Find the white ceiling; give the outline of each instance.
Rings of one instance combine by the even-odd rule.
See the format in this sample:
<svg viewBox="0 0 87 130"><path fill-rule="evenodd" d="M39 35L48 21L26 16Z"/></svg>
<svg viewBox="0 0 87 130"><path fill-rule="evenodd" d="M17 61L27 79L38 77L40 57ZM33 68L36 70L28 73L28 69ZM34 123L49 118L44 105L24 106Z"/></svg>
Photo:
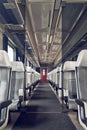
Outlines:
<svg viewBox="0 0 87 130"><path fill-rule="evenodd" d="M60 0L58 0L55 4L55 0L27 0L27 6L30 17L30 18L32 25L33 37L34 35L36 45L37 45L40 63L45 63L49 64L54 62L56 57L58 57L58 58L62 57L59 55L59 57L58 56L58 54L61 52L61 47L62 31L62 20L61 13L62 9L60 7L58 8L59 3L60 5ZM56 5L57 3L57 7Z"/></svg>

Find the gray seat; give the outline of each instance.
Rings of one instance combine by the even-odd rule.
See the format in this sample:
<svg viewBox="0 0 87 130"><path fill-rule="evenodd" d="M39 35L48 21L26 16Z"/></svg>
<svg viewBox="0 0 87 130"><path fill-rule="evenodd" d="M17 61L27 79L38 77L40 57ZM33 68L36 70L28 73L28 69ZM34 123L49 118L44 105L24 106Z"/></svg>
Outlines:
<svg viewBox="0 0 87 130"><path fill-rule="evenodd" d="M79 53L76 65L76 80L77 94L77 98L76 102L78 105L78 118L80 123L84 128L85 129L87 130L87 50L83 50Z"/></svg>
<svg viewBox="0 0 87 130"><path fill-rule="evenodd" d="M24 67L22 62L18 61L13 61L15 62L11 62L12 67L12 71L11 86L11 92L10 97L12 101L12 104L10 106L10 110L17 110L19 106L18 105L20 104L24 97Z"/></svg>
<svg viewBox="0 0 87 130"><path fill-rule="evenodd" d="M33 91L33 85L32 84L40 78L40 74L31 68L32 67L27 66L26 69L26 98L30 98L28 97L32 95L31 94Z"/></svg>
<svg viewBox="0 0 87 130"><path fill-rule="evenodd" d="M26 67L26 87L32 84L32 68L30 67Z"/></svg>
<svg viewBox="0 0 87 130"><path fill-rule="evenodd" d="M0 50L0 129L4 129L4 128L7 124L8 120L9 110L8 106L10 105L11 101L9 100L9 96L10 90L9 92L10 88L10 82L11 70L11 66L8 54L6 54L8 53L2 50Z"/></svg>
<svg viewBox="0 0 87 130"><path fill-rule="evenodd" d="M76 62L74 61L67 61L64 63L63 70L63 89L64 97L67 101L68 104L67 104L70 110L71 109L77 109L77 104L76 106L75 100L77 97L76 90L76 86L75 71L75 66Z"/></svg>
<svg viewBox="0 0 87 130"><path fill-rule="evenodd" d="M59 89L60 87L60 67L58 67L52 71L48 73L47 77L48 79L51 83L52 85L54 82L54 90L56 90L56 95L57 93L60 98L61 96L61 90Z"/></svg>
<svg viewBox="0 0 87 130"><path fill-rule="evenodd" d="M27 66L26 69L26 98L28 99L31 94L32 90L32 83L34 82L33 79L33 69L31 67Z"/></svg>

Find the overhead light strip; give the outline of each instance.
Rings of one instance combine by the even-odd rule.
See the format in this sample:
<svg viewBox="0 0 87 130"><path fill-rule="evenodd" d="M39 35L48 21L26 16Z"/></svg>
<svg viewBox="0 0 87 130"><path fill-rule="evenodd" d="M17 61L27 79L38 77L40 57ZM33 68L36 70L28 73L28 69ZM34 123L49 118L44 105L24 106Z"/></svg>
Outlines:
<svg viewBox="0 0 87 130"><path fill-rule="evenodd" d="M62 0L62 2L71 3L87 3L87 0Z"/></svg>
<svg viewBox="0 0 87 130"><path fill-rule="evenodd" d="M50 38L49 43L52 43L53 36L51 34Z"/></svg>
<svg viewBox="0 0 87 130"><path fill-rule="evenodd" d="M27 0L28 2L35 3L54 3L54 0Z"/></svg>
<svg viewBox="0 0 87 130"><path fill-rule="evenodd" d="M47 33L47 44L49 40L49 35Z"/></svg>

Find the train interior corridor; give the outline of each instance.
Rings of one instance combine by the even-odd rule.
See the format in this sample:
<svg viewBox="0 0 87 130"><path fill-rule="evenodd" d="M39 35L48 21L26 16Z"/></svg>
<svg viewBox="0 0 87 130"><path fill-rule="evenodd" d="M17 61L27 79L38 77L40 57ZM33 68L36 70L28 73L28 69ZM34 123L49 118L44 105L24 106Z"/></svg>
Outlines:
<svg viewBox="0 0 87 130"><path fill-rule="evenodd" d="M0 0L0 130L87 130L87 0Z"/></svg>
<svg viewBox="0 0 87 130"><path fill-rule="evenodd" d="M72 119L72 117L71 116L77 114L76 112L71 112L71 115L70 117L69 115L65 108L62 105L57 96L55 91L52 87L49 82L40 82L37 86L35 91L32 95L29 101L27 101L27 104L22 106L21 110L19 112L15 112L15 114L18 114L18 118L14 121L16 122L13 121L13 126L12 123L12 118L10 121L6 129L5 130L38 130L71 130L75 130L80 129L78 130L83 130L77 121L74 121L77 119ZM11 112L10 114L12 114Z"/></svg>

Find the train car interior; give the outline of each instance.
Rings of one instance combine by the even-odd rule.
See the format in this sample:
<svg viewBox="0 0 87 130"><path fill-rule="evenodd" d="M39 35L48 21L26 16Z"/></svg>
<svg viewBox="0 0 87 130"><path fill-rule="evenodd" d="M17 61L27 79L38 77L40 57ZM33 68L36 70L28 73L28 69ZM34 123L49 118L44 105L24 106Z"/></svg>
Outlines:
<svg viewBox="0 0 87 130"><path fill-rule="evenodd" d="M87 0L0 0L0 130L87 130Z"/></svg>

